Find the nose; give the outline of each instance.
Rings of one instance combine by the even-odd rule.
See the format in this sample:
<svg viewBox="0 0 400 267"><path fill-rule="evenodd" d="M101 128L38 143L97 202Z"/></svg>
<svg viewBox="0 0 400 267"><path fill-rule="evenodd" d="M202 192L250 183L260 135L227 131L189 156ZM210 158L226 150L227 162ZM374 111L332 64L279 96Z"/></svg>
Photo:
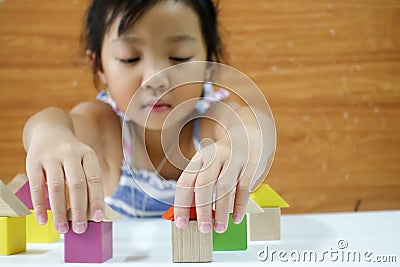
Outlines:
<svg viewBox="0 0 400 267"><path fill-rule="evenodd" d="M168 76L166 72L163 67L158 67L148 66L144 71L143 81L142 88L152 91L153 94L156 95L164 92L169 88L170 84Z"/></svg>

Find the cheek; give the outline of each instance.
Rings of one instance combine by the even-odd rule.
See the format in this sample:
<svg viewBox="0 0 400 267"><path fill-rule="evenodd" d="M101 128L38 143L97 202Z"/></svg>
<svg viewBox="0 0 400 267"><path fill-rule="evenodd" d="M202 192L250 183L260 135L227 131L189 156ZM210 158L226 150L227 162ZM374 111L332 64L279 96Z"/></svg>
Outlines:
<svg viewBox="0 0 400 267"><path fill-rule="evenodd" d="M138 77L135 77L134 72L128 72L120 68L115 67L114 69L112 66L106 72L108 84L107 85L110 91L112 96L116 103L118 107L122 112L126 111L132 98L140 85Z"/></svg>

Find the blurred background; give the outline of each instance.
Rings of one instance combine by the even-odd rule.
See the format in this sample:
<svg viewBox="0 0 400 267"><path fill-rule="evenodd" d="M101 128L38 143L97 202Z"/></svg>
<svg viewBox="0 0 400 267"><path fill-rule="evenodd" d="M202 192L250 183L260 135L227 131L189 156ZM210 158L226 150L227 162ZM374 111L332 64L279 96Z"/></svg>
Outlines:
<svg viewBox="0 0 400 267"><path fill-rule="evenodd" d="M263 91L272 109L277 127L278 141L274 164L266 181L292 205L283 213L306 213L348 211L400 209L400 0L220 0L221 29L228 54L228 63L248 75ZM79 38L82 25L82 17L89 0L0 0L0 179L7 182L20 172L25 172L25 154L21 141L22 129L25 122L31 115L45 107L53 105L68 109L80 101L94 98L96 93L90 68L81 56Z"/></svg>

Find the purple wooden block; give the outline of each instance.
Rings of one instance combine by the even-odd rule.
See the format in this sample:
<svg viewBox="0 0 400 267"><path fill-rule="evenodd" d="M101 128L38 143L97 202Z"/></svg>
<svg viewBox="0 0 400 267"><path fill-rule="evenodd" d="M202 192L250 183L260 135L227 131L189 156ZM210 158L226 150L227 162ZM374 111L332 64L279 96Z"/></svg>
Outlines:
<svg viewBox="0 0 400 267"><path fill-rule="evenodd" d="M29 186L29 182L27 181L15 194L24 204L28 209L33 209L33 205L32 203L30 190ZM46 189L46 208L49 209L50 209L50 205L49 200L47 186Z"/></svg>
<svg viewBox="0 0 400 267"><path fill-rule="evenodd" d="M113 257L112 228L112 222L88 222L87 232L80 234L73 233L71 222L69 222L69 232L64 237L64 261L72 263L102 263Z"/></svg>

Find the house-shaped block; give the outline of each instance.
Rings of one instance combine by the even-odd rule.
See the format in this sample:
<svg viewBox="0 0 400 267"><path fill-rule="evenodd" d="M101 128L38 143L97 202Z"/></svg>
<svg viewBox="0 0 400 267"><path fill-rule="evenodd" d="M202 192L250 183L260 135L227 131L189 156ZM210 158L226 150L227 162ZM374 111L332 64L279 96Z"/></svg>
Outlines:
<svg viewBox="0 0 400 267"><path fill-rule="evenodd" d="M264 213L257 213L249 214L248 219L248 223L249 241L257 241L280 240L281 231L280 222L281 208L289 207L288 203L267 184L262 184L257 190L250 195L250 198L254 200L264 211Z"/></svg>
<svg viewBox="0 0 400 267"><path fill-rule="evenodd" d="M59 233L55 229L52 213L50 209L50 205L48 197L47 188L46 189L46 204L48 219L47 225L40 225L37 221L34 213L29 184L28 177L24 174L18 174L13 178L7 186L30 210L31 210L32 214L26 217L26 225L27 243L49 243L58 241L60 237Z"/></svg>
<svg viewBox="0 0 400 267"><path fill-rule="evenodd" d="M212 233L203 233L198 230L198 224L195 206L191 208L190 211L189 221L187 226L181 229L181 228L176 227L174 220L174 205L162 215L164 219L171 220L171 227L172 249L172 262L184 262L188 263L203 262L212 262Z"/></svg>
<svg viewBox="0 0 400 267"><path fill-rule="evenodd" d="M247 250L247 219L246 219L248 215L245 215L241 223L237 224L233 223L232 216L233 210L231 210L227 230L223 233L218 233L213 230L213 251L226 251ZM251 199L249 199L245 212L248 214L256 214L263 213L263 209L258 205Z"/></svg>
<svg viewBox="0 0 400 267"><path fill-rule="evenodd" d="M30 213L29 209L20 201L4 183L0 179L0 255L7 255L14 254L26 251L26 230L25 223L26 225L26 220L25 216Z"/></svg>
<svg viewBox="0 0 400 267"><path fill-rule="evenodd" d="M73 232L71 222L69 222L69 230L64 237L64 261L70 263L102 263L112 258L113 252L112 221L119 217L110 207L106 206L105 211L105 220L100 222L89 221L86 232L82 234L77 234Z"/></svg>

